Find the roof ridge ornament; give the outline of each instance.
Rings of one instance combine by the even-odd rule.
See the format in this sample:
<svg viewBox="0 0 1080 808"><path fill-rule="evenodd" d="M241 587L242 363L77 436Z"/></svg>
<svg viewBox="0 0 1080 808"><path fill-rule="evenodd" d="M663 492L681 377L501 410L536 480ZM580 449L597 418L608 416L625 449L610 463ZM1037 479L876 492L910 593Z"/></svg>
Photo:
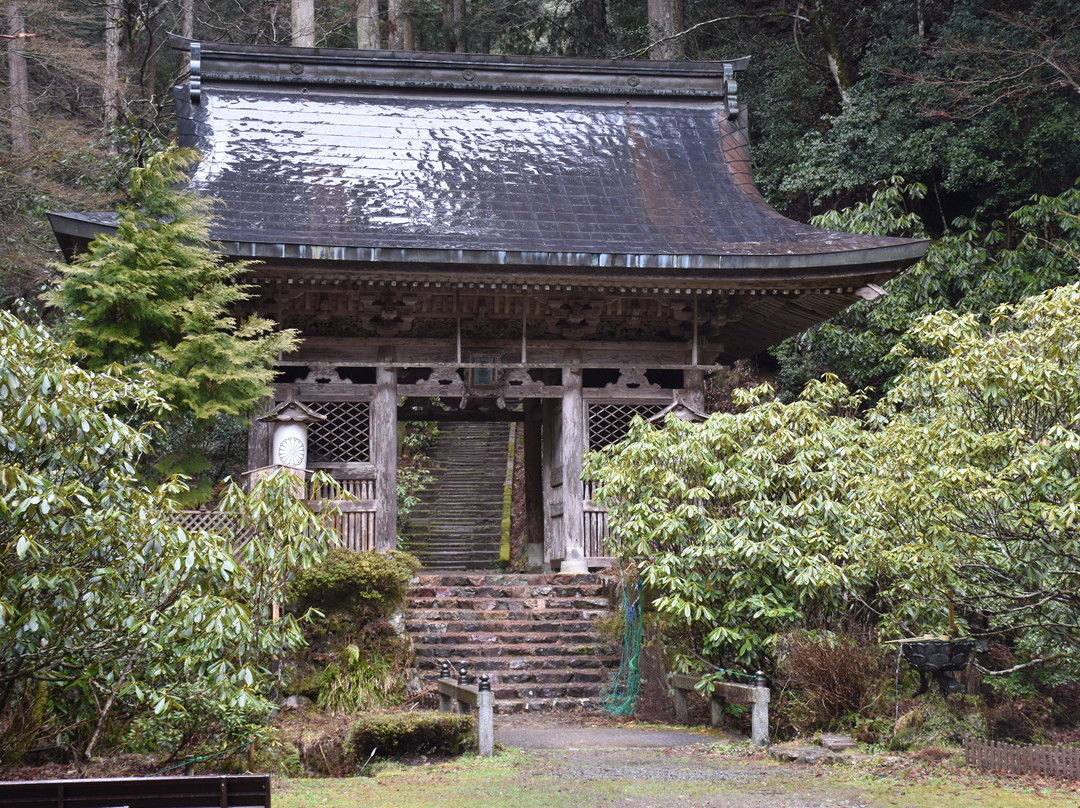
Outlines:
<svg viewBox="0 0 1080 808"><path fill-rule="evenodd" d="M734 65L729 62L725 62L723 68L723 92L728 115L733 118L738 116L739 112L739 107L737 97L737 92L738 84L734 77Z"/></svg>
<svg viewBox="0 0 1080 808"><path fill-rule="evenodd" d="M190 44L190 58L189 99L192 104L197 105L201 103L201 42L192 41Z"/></svg>

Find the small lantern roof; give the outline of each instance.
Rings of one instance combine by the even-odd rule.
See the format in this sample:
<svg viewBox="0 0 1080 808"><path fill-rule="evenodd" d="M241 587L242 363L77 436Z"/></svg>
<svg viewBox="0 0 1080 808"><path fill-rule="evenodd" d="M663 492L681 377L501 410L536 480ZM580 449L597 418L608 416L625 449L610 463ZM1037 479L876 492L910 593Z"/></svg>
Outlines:
<svg viewBox="0 0 1080 808"><path fill-rule="evenodd" d="M317 412L301 402L297 401L290 397L262 415L258 416L257 420L263 422L289 422L302 423L319 422L327 420L327 416Z"/></svg>
<svg viewBox="0 0 1080 808"><path fill-rule="evenodd" d="M671 404L666 407L648 419L648 421L662 426L668 414L672 414L681 420L696 423L704 422L708 418L708 414L685 401L681 395L676 395Z"/></svg>

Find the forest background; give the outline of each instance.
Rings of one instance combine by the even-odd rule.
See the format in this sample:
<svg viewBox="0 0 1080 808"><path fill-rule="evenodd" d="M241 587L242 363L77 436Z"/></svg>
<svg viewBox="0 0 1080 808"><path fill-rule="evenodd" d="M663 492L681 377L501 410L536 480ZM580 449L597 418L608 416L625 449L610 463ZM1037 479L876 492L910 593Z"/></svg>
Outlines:
<svg viewBox="0 0 1080 808"><path fill-rule="evenodd" d="M232 42L602 57L716 59L752 56L739 91L750 112L752 153L757 184L772 205L796 220L873 202L822 222L835 227L937 238L926 261L891 286L892 295L877 305L862 304L759 359L791 399L807 380L829 370L853 387L883 386L896 371L888 351L918 316L942 308L983 312L1074 278L1076 261L1045 246L1065 243L1076 230L1080 168L1080 8L1068 0L877 0L859 3L840 0L444 0L163 0L11 0L5 4L6 84L0 115L0 299L35 298L59 256L43 213L60 209L103 210L124 200L129 172L173 137L172 86L183 78L187 58L166 46L167 33Z"/></svg>

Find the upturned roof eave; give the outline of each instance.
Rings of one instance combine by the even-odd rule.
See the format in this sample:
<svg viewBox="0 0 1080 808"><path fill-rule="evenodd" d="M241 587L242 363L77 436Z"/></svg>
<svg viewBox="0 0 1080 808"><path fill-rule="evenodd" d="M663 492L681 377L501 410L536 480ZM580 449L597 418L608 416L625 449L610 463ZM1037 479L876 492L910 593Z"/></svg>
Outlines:
<svg viewBox="0 0 1080 808"><path fill-rule="evenodd" d="M824 281L834 278L839 282L872 276L893 275L923 258L930 242L925 239L896 239L889 245L822 252L794 253L733 253L693 254L494 250L350 246L246 240L216 239L216 243L223 254L236 259L297 263L309 268L341 269L361 277L367 272L354 265L379 265L382 272L393 271L406 280L418 273L428 274L433 267L444 267L449 281L487 280L494 270L512 274L527 282L572 278L575 283L607 286L625 282L639 285L651 282L689 282L722 288L749 283L775 285L777 289L808 278ZM48 214L62 247L65 240L88 243L95 235L117 231L105 217L66 212ZM618 270L627 270L633 274L619 275Z"/></svg>

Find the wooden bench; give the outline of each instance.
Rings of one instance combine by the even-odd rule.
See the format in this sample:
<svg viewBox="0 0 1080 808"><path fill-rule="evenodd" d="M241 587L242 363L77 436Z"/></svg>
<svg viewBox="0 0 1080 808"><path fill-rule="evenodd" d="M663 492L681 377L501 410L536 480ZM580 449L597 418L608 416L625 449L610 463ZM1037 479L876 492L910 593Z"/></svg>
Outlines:
<svg viewBox="0 0 1080 808"><path fill-rule="evenodd" d="M760 747L768 746L768 706L770 699L770 691L765 682L764 676L759 672L754 685L721 682L714 684L709 695L711 715L711 725L716 728L721 722L723 701L752 706L751 725L751 740L754 745ZM690 691L697 691L697 686L702 677L682 674L672 676L672 682L677 720L681 723L688 723L688 712L687 697Z"/></svg>
<svg viewBox="0 0 1080 808"><path fill-rule="evenodd" d="M475 708L477 715L478 737L478 752L480 756L493 756L493 718L494 698L487 675L482 676L477 686L464 685L465 673L464 667L456 679L451 676L451 667L447 664L443 665L438 682L439 706L440 712L451 712L455 710L461 714L469 714Z"/></svg>
<svg viewBox="0 0 1080 808"><path fill-rule="evenodd" d="M269 775L140 777L0 782L0 805L7 808L128 808L271 808L271 788Z"/></svg>

